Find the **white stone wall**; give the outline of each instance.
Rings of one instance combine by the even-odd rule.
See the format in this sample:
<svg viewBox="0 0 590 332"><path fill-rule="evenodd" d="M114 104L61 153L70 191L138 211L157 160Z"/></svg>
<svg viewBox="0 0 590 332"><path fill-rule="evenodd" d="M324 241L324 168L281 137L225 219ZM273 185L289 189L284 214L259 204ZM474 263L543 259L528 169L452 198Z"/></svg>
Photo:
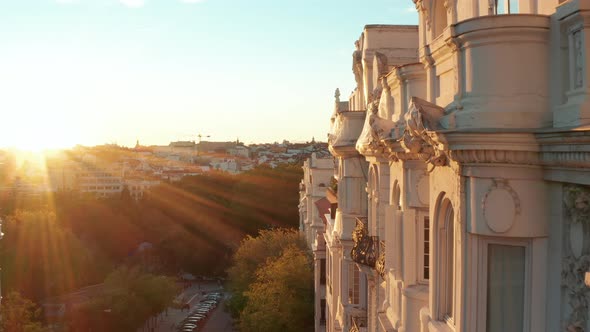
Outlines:
<svg viewBox="0 0 590 332"><path fill-rule="evenodd" d="M521 324L523 331L588 330L588 295L584 284L585 272L590 270L590 126L588 64L590 3L582 0L520 0L509 15L500 15L510 1L496 8L493 0L416 0L421 24L409 42L411 33L398 34L393 27L367 25L358 41L353 66L358 86L349 99L350 108L364 112L347 112L339 108L334 114L329 150L338 158L336 176L339 181L338 212L325 231L330 286L326 291L328 306L328 331L349 330L352 316L367 315L366 331L508 331ZM368 218L367 232L385 243L385 258L373 267L351 261L355 220L360 215ZM354 308L348 305L348 263L360 267L363 275L363 304ZM396 38L405 45L418 47L418 62L390 51L396 44ZM489 304L496 296L488 288L507 296L506 306L523 303L510 313ZM522 254L508 266L508 259L496 259L492 252L498 249L517 248ZM509 281L497 277L493 269L517 269L519 278ZM517 287L518 292L510 292L506 285Z"/></svg>

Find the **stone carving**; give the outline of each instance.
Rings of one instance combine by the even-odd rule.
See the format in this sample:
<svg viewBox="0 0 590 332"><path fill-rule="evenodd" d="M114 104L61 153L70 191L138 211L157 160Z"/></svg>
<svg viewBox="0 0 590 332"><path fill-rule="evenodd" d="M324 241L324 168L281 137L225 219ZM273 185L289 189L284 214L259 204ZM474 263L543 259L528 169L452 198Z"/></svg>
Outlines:
<svg viewBox="0 0 590 332"><path fill-rule="evenodd" d="M340 102L340 98L341 94L338 87L337 89L336 87L334 98L335 96L335 103L339 103Z"/></svg>
<svg viewBox="0 0 590 332"><path fill-rule="evenodd" d="M362 73L363 72L362 65L362 52L360 44L359 40L355 41L355 50L353 53L353 65L352 69L354 74L358 89L362 89L363 84Z"/></svg>
<svg viewBox="0 0 590 332"><path fill-rule="evenodd" d="M574 56L575 75L574 84L576 89L583 87L583 64L584 60L581 34L581 30L576 30L578 31L573 32Z"/></svg>
<svg viewBox="0 0 590 332"><path fill-rule="evenodd" d="M445 0L444 5L444 6L449 14L450 13L451 13L455 0Z"/></svg>
<svg viewBox="0 0 590 332"><path fill-rule="evenodd" d="M417 11L422 14L426 24L427 30L430 30L431 26L431 21L427 5L424 2L424 0L414 0L416 7Z"/></svg>
<svg viewBox="0 0 590 332"><path fill-rule="evenodd" d="M370 108L371 106L371 104L376 104L375 105L378 110L378 107L382 93L382 88L380 85L373 89L373 91L369 94L368 99L368 106L366 107Z"/></svg>
<svg viewBox="0 0 590 332"><path fill-rule="evenodd" d="M328 144L333 145L340 134L342 130L342 119L339 117L334 117L330 132L328 135Z"/></svg>
<svg viewBox="0 0 590 332"><path fill-rule="evenodd" d="M488 190L482 199L482 208L484 219L491 230L497 233L503 233L509 230L512 226L516 218L521 212L521 204L518 195L505 179L492 179L493 183Z"/></svg>
<svg viewBox="0 0 590 332"><path fill-rule="evenodd" d="M443 129L439 123L444 114L444 109L436 105L416 97L412 97L409 106L408 111L404 117L403 132L398 128L397 133L402 135L398 139L407 153L419 154L423 156L423 160L435 166L442 166L446 164L447 160L446 152L441 147L440 139L433 135L436 130Z"/></svg>
<svg viewBox="0 0 590 332"><path fill-rule="evenodd" d="M387 74L388 70L388 59L386 55L382 53L378 52L375 52L375 56L377 60L378 72L378 77L380 77L383 75Z"/></svg>
<svg viewBox="0 0 590 332"><path fill-rule="evenodd" d="M566 294L566 297L571 308L571 312L563 323L563 327L564 331L585 331L588 321L589 295L590 289L586 285L584 281L585 273L590 270L590 188L578 185L566 185L564 189L563 197L564 201L565 218L564 233L564 256L562 264L562 286ZM576 258L572 250L570 229L574 225L581 225L583 236L582 240L583 242L580 255Z"/></svg>
<svg viewBox="0 0 590 332"><path fill-rule="evenodd" d="M495 1L497 0L488 0L488 11L489 15L494 15L496 12L496 6Z"/></svg>
<svg viewBox="0 0 590 332"><path fill-rule="evenodd" d="M375 267L376 270L383 280L385 280L386 276L385 259L385 254L386 250L384 241L379 241L379 254L376 262Z"/></svg>
<svg viewBox="0 0 590 332"><path fill-rule="evenodd" d="M361 153L365 153L369 151L376 152L383 152L384 148L381 143L381 140L387 138L395 124L393 121L379 117L378 112L378 101L375 101L370 104L367 113L367 117L362 131L357 142L357 148Z"/></svg>

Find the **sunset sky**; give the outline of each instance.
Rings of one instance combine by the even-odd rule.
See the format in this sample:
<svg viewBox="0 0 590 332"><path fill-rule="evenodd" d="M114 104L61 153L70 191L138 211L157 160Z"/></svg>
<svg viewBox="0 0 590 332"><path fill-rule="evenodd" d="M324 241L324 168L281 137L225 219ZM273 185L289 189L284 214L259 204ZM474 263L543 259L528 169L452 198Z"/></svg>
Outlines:
<svg viewBox="0 0 590 332"><path fill-rule="evenodd" d="M196 134L210 135L209 140L240 140L247 143L276 141L287 139L292 141L325 140L332 108L334 88L340 87L344 98L352 91L354 79L351 69L352 46L366 24L417 24L418 19L411 0L249 0L0 0L0 112L2 119L0 133L0 147L40 148L111 143L132 146L138 138L142 144L165 144L173 140L197 140Z"/></svg>

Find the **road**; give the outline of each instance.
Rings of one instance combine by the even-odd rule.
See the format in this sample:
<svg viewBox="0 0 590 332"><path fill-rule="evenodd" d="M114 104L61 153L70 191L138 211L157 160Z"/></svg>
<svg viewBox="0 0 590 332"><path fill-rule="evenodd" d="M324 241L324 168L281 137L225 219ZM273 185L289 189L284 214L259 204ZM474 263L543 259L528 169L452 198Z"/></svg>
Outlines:
<svg viewBox="0 0 590 332"><path fill-rule="evenodd" d="M150 324L146 323L144 327L138 330L142 332L173 332L182 320L187 317L189 311L171 308L168 308L167 313L162 313L155 324ZM231 316L224 311L222 302L212 312L204 327L200 328L198 332L236 332L232 327L232 321ZM190 287L184 290L180 296L181 298L190 299L191 308L202 299L201 291L209 292L216 291L220 289L217 282L201 282Z"/></svg>
<svg viewBox="0 0 590 332"><path fill-rule="evenodd" d="M230 315L225 311L221 302L219 306L215 310L211 316L207 321L205 325L199 332L236 332L232 325L232 319Z"/></svg>

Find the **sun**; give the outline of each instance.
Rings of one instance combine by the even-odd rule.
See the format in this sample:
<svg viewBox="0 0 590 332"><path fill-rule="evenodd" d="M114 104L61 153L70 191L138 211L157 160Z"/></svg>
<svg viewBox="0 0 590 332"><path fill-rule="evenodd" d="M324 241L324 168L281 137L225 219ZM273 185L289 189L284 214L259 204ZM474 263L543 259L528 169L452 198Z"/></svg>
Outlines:
<svg viewBox="0 0 590 332"><path fill-rule="evenodd" d="M54 150L69 149L77 144L70 142L66 139L59 137L38 137L42 140L36 140L35 137L28 137L10 146L19 150L40 153L50 150Z"/></svg>
<svg viewBox="0 0 590 332"><path fill-rule="evenodd" d="M70 148L81 142L82 138L79 128L76 124L57 118L52 118L49 116L40 117L36 116L31 119L26 119L21 115L13 114L11 118L0 131L0 148L13 148L24 151L41 152L47 150L65 149Z"/></svg>

